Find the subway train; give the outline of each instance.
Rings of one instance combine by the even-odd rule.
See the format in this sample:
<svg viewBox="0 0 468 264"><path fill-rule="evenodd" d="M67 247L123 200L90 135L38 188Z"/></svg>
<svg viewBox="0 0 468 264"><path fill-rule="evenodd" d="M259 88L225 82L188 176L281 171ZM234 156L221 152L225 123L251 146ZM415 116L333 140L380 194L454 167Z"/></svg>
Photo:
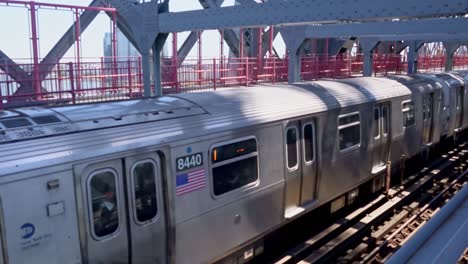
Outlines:
<svg viewBox="0 0 468 264"><path fill-rule="evenodd" d="M429 150L441 141L454 139L468 124L468 70L446 73L409 75L384 78L369 77L258 86L220 91L177 95L126 101L55 107L30 107L0 111L0 263L73 263L244 263L263 252L262 238L288 223L319 207L328 206L331 214L349 205L362 193L362 186L369 186L371 192L381 191L384 186L387 160L397 165L403 154L409 158Z"/></svg>

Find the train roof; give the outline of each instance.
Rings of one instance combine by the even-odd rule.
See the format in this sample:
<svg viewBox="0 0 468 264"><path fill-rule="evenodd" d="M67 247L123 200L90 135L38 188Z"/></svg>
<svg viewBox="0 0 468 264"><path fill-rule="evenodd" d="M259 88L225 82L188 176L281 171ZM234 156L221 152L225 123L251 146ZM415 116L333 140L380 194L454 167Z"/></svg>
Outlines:
<svg viewBox="0 0 468 264"><path fill-rule="evenodd" d="M187 94L129 101L46 108L39 107L18 109L0 112L0 144L0 171L0 175L10 171L26 170L30 167L65 163L73 161L73 156L79 152L82 158L101 155L128 150L128 146L135 148L168 143L218 132L286 119L369 102L389 99L436 88L426 84L404 86L401 81L384 78L373 78L369 77L335 81L329 80L291 84L261 85L253 87L230 89L222 91Z"/></svg>

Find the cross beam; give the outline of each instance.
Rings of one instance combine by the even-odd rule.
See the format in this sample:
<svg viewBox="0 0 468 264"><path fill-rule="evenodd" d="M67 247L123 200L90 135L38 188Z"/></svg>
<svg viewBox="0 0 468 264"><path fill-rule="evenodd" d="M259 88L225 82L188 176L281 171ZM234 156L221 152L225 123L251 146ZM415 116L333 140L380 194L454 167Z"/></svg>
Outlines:
<svg viewBox="0 0 468 264"><path fill-rule="evenodd" d="M203 10L199 10L160 14L159 31L164 33L187 31L243 27L255 27L273 25L295 25L299 24L349 21L356 20L363 21L387 19L415 17L445 16L468 13L468 1L454 0L430 0L420 1L398 0L391 1L385 0L358 0L350 1L336 0L322 1L300 0L291 0L289 1L270 1L263 3L253 3L242 5Z"/></svg>
<svg viewBox="0 0 468 264"><path fill-rule="evenodd" d="M40 76L41 80L45 78L52 70L58 62L57 58L62 58L71 47L72 47L76 40L75 35L75 24L78 22L74 22L70 28L66 32L43 59L40 64ZM100 13L97 11L89 10L85 10L80 16L79 20L80 22L80 34L82 34L96 17ZM90 6L102 7L103 5L102 0L93 0Z"/></svg>
<svg viewBox="0 0 468 264"><path fill-rule="evenodd" d="M20 83L27 81L30 77L28 73L24 70L9 57L1 50L0 51L0 69L7 74L17 82Z"/></svg>
<svg viewBox="0 0 468 264"><path fill-rule="evenodd" d="M374 22L358 23L336 24L309 26L303 26L306 37L311 38L338 38L342 37L346 38L351 37L382 37L392 35L410 35L433 34L454 34L462 32L468 32L468 18L441 18L439 19L424 19L404 21L396 21Z"/></svg>
<svg viewBox="0 0 468 264"><path fill-rule="evenodd" d="M192 31L182 45L177 54L178 62L179 67L183 62L193 47L196 43L198 38L198 32ZM230 29L226 29L223 34L225 40L230 50L234 55L238 57L240 56L239 45L240 42L238 37L234 30ZM220 8L223 1L207 0L198 0L204 9L213 8ZM269 45L265 44L269 42L269 31L262 36L262 57L267 53L269 49ZM248 3L253 0L248 0L246 1L242 1L242 5ZM274 31L274 35L273 38L277 37L278 31Z"/></svg>
<svg viewBox="0 0 468 264"><path fill-rule="evenodd" d="M366 39L378 41L412 41L433 42L458 42L463 43L468 40L468 32L457 34L421 34L397 35L393 35L373 37L366 37Z"/></svg>

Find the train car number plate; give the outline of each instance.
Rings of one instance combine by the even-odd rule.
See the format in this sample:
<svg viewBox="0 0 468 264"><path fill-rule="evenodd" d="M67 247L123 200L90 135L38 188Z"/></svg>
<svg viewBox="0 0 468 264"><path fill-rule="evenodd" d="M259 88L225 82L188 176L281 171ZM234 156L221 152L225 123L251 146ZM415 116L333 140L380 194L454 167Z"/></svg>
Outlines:
<svg viewBox="0 0 468 264"><path fill-rule="evenodd" d="M177 171L181 171L196 167L203 165L203 157L202 153L196 153L191 155L180 157L176 159L176 163Z"/></svg>

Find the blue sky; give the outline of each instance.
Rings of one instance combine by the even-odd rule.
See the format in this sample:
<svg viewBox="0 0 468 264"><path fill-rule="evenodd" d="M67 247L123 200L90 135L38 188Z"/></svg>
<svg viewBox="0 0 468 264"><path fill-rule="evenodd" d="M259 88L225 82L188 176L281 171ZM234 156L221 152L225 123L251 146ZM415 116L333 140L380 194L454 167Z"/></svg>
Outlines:
<svg viewBox="0 0 468 264"><path fill-rule="evenodd" d="M29 38L29 13L26 8L0 5L0 36L2 36L0 43L0 49L19 62L24 58L29 60L32 56L31 45ZM41 8L38 12L39 22L40 56L44 57L57 41L71 25L73 23L74 15L72 11L56 10L45 9ZM109 31L111 24L108 16L102 13L95 19L82 36L82 57L98 57L102 56L102 42L104 33ZM219 43L220 39L218 31L205 31L203 34L203 54L205 58L219 57ZM171 0L170 5L170 10L174 12L198 9L202 8L197 0ZM92 0L43 0L39 2L79 5L84 6L89 4ZM189 32L179 33L179 47ZM285 50L280 43L282 41L277 38L275 44L281 53ZM72 47L64 57L74 57L74 48ZM224 6L234 5L234 0L225 0ZM196 49L193 49L189 56L196 56ZM169 45L168 50L171 51L171 37L168 40ZM225 53L229 49L225 45Z"/></svg>

